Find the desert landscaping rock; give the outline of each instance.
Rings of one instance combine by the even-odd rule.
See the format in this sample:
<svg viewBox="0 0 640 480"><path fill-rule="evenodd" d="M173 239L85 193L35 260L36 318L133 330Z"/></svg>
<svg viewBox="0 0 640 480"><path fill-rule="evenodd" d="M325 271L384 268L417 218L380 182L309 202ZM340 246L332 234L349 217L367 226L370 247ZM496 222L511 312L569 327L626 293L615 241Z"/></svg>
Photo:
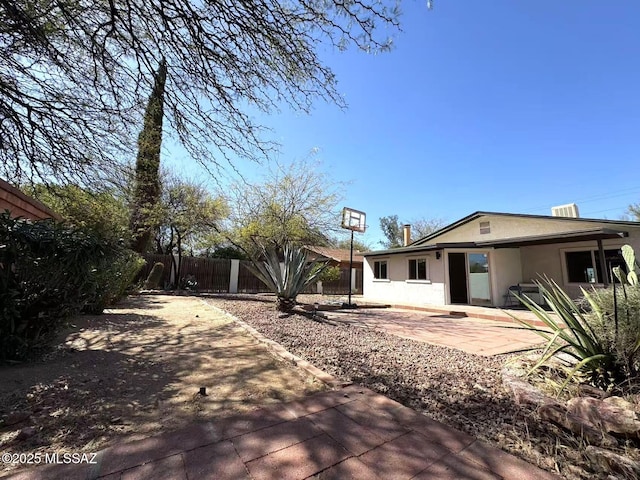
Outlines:
<svg viewBox="0 0 640 480"><path fill-rule="evenodd" d="M518 406L514 401L511 392L502 385L502 370L506 362L516 359L517 355L477 356L453 349L400 338L390 334L361 326L335 325L319 322L297 314L286 315L276 311L269 296L252 295L240 296L214 296L205 300L239 318L266 337L280 344L288 351L343 381L364 385L432 418L501 448L547 470L557 472L569 479L601 478L588 466L582 441L551 422L543 421L535 414L535 408ZM313 304L315 299L302 297L301 301ZM557 449L559 440L567 447Z"/></svg>
<svg viewBox="0 0 640 480"><path fill-rule="evenodd" d="M521 406L529 406L534 408L538 408L547 405L555 405L560 406L559 402L553 398L545 394L534 386L519 378L503 374L503 382L507 388L511 390L515 403Z"/></svg>
<svg viewBox="0 0 640 480"><path fill-rule="evenodd" d="M554 405L545 405L539 408L538 413L543 420L551 421L561 426L574 433L579 438L583 438L592 445L599 445L605 447L616 447L618 443L616 439L601 429L596 427L588 421L569 412L561 405L556 404Z"/></svg>
<svg viewBox="0 0 640 480"><path fill-rule="evenodd" d="M6 426L11 426L25 421L30 418L31 414L30 412L22 411L15 411L7 415L3 420L3 424Z"/></svg>
<svg viewBox="0 0 640 480"><path fill-rule="evenodd" d="M28 439L32 437L37 433L37 429L35 427L29 426L31 427L26 427L22 429L21 429L16 438L16 441L22 441Z"/></svg>
<svg viewBox="0 0 640 480"><path fill-rule="evenodd" d="M599 467L600 471L607 474L610 473L614 473L623 474L623 478L634 479L640 478L640 463L632 460L626 457L604 449L593 446L588 446L586 449L586 454L592 459L593 463Z"/></svg>
<svg viewBox="0 0 640 480"><path fill-rule="evenodd" d="M593 425L607 432L629 435L637 437L640 432L640 421L638 421L637 416L632 404L619 397L609 397L603 400L589 397L578 397L570 399L567 403L567 408L569 412L587 421Z"/></svg>
<svg viewBox="0 0 640 480"><path fill-rule="evenodd" d="M570 398L566 403L551 397L543 392L540 385L533 385L527 381L529 368L537 361L531 354L506 363L502 373L504 384L511 392L517 405L533 407L542 420L552 422L571 432L578 438L591 444L584 453L596 470L607 475L613 471L627 476L623 478L638 478L635 474L628 477L627 473L636 465L640 464L637 460L639 456L636 442L636 448L628 448L632 443L622 447L617 438L609 433L625 436L637 440L639 437L638 407L635 401L635 396L631 395L633 403L617 396L608 396L607 392L587 384L579 385L574 394L579 396Z"/></svg>
<svg viewBox="0 0 640 480"><path fill-rule="evenodd" d="M599 398L602 399L606 397L607 393L603 390L586 384L581 384L578 388L579 396Z"/></svg>

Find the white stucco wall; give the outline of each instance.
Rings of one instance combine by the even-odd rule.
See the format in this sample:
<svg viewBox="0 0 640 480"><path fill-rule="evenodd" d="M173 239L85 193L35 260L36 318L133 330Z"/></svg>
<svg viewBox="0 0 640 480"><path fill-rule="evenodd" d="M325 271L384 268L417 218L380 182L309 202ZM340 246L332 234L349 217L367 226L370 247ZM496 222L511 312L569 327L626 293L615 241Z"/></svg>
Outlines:
<svg viewBox="0 0 640 480"><path fill-rule="evenodd" d="M490 292L492 304L500 307L503 303L503 296L509 286L521 282L522 278L519 249L476 250L448 249L442 252L440 259L436 259L435 253L408 255L395 255L384 257L367 257L364 266L364 299L369 300L394 304L415 305L444 305L449 303L449 293L445 283L448 279L446 259L448 252L466 252L471 251L488 253L489 257ZM426 257L428 262L430 282L425 282L407 280L408 274L408 259ZM377 280L373 278L373 263L377 260L387 260L389 280Z"/></svg>
<svg viewBox="0 0 640 480"><path fill-rule="evenodd" d="M427 254L401 255L395 255L387 257L367 257L364 262L363 279L363 295L366 300L395 304L412 305L445 305L445 289L444 258L436 259L435 252ZM429 281L407 280L408 274L408 262L410 258L427 258ZM388 277L386 281L374 279L373 270L374 261L387 260Z"/></svg>
<svg viewBox="0 0 640 480"><path fill-rule="evenodd" d="M557 282L570 296L575 297L580 296L580 285L588 289L593 285L586 283L569 283L566 275L564 251L597 250L597 244L594 240L586 242L578 242L526 247L521 247L522 271L523 282L530 282L537 279L544 274ZM640 228L629 228L629 237L625 238L603 240L603 246L604 250L619 248L625 244L630 244L639 255L640 253Z"/></svg>
<svg viewBox="0 0 640 480"><path fill-rule="evenodd" d="M566 278L564 252L568 250L597 249L597 241L586 241L515 248L481 249L474 250L460 249L447 249L442 252L440 259L436 259L435 252L409 255L405 253L383 257L366 257L364 264L364 295L366 299L394 304L417 305L444 305L449 303L447 260L447 252L485 251L489 254L491 289L491 298L493 306L502 306L508 287L520 283L530 283L543 273L555 280L572 296L578 296L580 284L569 284ZM604 249L620 248L623 244L631 244L640 258L640 226L622 225L594 222L581 222L559 219L537 219L495 216L485 216L434 238L431 243L465 242L529 236L601 228L619 228L629 232L629 238L603 240ZM408 258L428 258L429 282L408 281ZM386 281L373 279L373 262L377 260L387 260L389 277ZM490 221L491 234L479 234L480 221Z"/></svg>
<svg viewBox="0 0 640 480"><path fill-rule="evenodd" d="M498 249L490 251L490 269L492 285L492 303L495 307L504 305L504 296L510 286L523 282L521 258L521 253L519 248L506 248L504 249Z"/></svg>

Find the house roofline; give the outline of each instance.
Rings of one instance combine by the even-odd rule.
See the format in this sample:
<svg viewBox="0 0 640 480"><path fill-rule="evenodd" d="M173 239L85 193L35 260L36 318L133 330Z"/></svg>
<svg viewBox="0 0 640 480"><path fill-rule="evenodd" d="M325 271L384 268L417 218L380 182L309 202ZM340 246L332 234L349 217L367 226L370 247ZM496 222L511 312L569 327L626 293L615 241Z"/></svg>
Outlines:
<svg viewBox="0 0 640 480"><path fill-rule="evenodd" d="M633 226L640 227L640 222L633 221L615 220L587 218L573 217L562 217L547 215L522 214L498 212L477 211L469 215L411 243L409 246L419 245L435 237L472 221L482 216L499 216L549 220L562 221L601 223L629 226Z"/></svg>
<svg viewBox="0 0 640 480"><path fill-rule="evenodd" d="M406 253L417 253L431 251L442 250L448 248L512 248L535 245L540 245L558 243L565 243L581 241L599 240L615 238L624 238L629 236L628 232L609 228L596 228L586 230L540 235L483 241L484 242L460 242L438 243L426 245L413 245L392 249L363 253L365 257L384 256Z"/></svg>
<svg viewBox="0 0 640 480"><path fill-rule="evenodd" d="M629 236L628 232L620 230L605 228L596 228L587 230L567 232L553 234L537 235L482 242L475 242L479 247L488 246L495 248L503 248L550 244L553 243L565 243L581 241L600 240L615 238L625 238Z"/></svg>
<svg viewBox="0 0 640 480"><path fill-rule="evenodd" d="M476 248L476 243L472 242L451 242L447 243L440 243L427 245L400 247L391 249L368 252L364 252L362 255L366 257L375 256L380 256L403 253L417 253L425 251L430 251L441 250L447 248Z"/></svg>

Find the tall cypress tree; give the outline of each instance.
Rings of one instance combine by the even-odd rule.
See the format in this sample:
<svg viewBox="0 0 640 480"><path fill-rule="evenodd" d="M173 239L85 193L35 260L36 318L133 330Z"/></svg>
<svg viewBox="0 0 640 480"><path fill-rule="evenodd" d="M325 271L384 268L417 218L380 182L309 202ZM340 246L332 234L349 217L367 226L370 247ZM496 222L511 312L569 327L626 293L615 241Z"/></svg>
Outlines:
<svg viewBox="0 0 640 480"><path fill-rule="evenodd" d="M162 137L164 95L167 70L165 58L163 58L154 77L154 87L149 99L145 113L143 127L138 138L138 148L134 184L134 194L130 222L132 236L131 249L141 253L145 251L150 243L154 227L157 222L154 214L160 198L160 183L159 178L160 156Z"/></svg>

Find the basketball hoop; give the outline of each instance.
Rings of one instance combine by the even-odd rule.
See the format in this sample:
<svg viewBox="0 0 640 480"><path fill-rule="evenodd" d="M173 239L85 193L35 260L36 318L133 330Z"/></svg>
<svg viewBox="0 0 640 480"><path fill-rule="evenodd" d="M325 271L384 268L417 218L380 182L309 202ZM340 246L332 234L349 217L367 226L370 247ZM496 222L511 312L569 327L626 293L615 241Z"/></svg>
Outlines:
<svg viewBox="0 0 640 480"><path fill-rule="evenodd" d="M364 233L366 229L366 215L364 212L346 207L344 207L342 211L342 220L341 227L347 229L353 231L353 232Z"/></svg>
<svg viewBox="0 0 640 480"><path fill-rule="evenodd" d="M366 229L366 215L364 212L346 207L344 207L342 211L342 218L341 227L351 231L350 255L349 276L349 290L348 303L343 304L343 308L357 308L357 305L351 303L352 291L353 259L353 250L354 232L364 233Z"/></svg>

